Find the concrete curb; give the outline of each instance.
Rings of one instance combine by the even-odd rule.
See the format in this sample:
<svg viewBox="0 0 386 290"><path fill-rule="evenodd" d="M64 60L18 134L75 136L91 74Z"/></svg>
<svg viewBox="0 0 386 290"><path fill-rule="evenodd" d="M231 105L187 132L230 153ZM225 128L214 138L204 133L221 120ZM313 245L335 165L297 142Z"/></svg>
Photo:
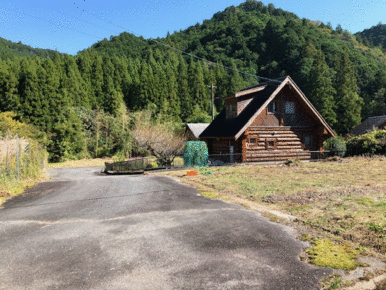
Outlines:
<svg viewBox="0 0 386 290"><path fill-rule="evenodd" d="M383 274L383 275L375 277L369 281L359 282L354 285L355 286L351 286L348 288L344 288L342 289L349 290L372 290L376 288L376 284L374 283L377 283L383 280L384 279L386 279L386 274Z"/></svg>

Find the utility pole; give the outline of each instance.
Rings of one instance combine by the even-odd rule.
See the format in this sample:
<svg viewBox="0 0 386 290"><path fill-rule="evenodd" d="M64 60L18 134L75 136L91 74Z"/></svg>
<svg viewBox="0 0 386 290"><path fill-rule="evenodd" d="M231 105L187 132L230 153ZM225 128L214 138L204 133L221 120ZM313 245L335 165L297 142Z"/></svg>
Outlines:
<svg viewBox="0 0 386 290"><path fill-rule="evenodd" d="M208 85L209 88L211 88L212 102L212 122L214 119L214 88L216 88L216 86L213 86L213 82L211 86Z"/></svg>

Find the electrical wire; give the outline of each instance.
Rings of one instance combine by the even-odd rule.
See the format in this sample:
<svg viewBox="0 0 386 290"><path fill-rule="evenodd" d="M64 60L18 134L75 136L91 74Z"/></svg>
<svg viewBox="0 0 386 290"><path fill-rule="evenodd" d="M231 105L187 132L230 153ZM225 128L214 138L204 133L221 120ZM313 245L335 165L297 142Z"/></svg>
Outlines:
<svg viewBox="0 0 386 290"><path fill-rule="evenodd" d="M80 31L63 25L59 25L47 20L43 19L39 17L34 16L27 13L22 12L15 10L7 8L1 8L4 9L27 16L40 20L59 27L63 27L73 31L76 32L87 35L93 37L98 38L96 39L102 40L103 38Z"/></svg>
<svg viewBox="0 0 386 290"><path fill-rule="evenodd" d="M224 65L213 62L182 50L176 48L172 46L157 40L153 39L149 39L149 41L154 41L154 42L164 46L170 48L183 54L188 55L195 58L206 62L211 64L223 67L229 70L235 71L242 74L247 75L258 78L263 80L280 83L280 81L263 77L256 75L244 72ZM7 8L2 8L11 11L40 20L59 27L63 27L76 32L93 37L97 38L99 40L103 40L103 38L80 31L63 25L59 25L44 19L25 13L11 9ZM126 28L116 24L112 23L112 22L91 14L91 16L95 17L117 27L129 32L138 37L139 37L139 34ZM97 27L103 28L99 26L80 19L72 16L70 17Z"/></svg>
<svg viewBox="0 0 386 290"><path fill-rule="evenodd" d="M197 56L192 54L176 48L160 41L153 39L148 39L150 40L167 47L182 53L204 61L209 63L213 65L217 65L233 71L236 71L243 74L259 78L263 80L271 81L276 82L280 82L274 79L271 79L252 74L251 74L234 69L208 60ZM112 22L91 14L92 16L104 21L110 24L120 28L131 33L136 36L139 37L140 35L135 32L128 29L124 27L117 25L113 23Z"/></svg>

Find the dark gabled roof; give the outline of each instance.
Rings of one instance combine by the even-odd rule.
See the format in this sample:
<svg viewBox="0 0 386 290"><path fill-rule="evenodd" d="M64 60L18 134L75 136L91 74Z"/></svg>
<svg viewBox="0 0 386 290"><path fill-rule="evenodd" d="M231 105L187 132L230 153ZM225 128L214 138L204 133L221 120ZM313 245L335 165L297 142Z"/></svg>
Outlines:
<svg viewBox="0 0 386 290"><path fill-rule="evenodd" d="M231 119L226 119L226 112L225 107L200 136L201 137L234 137L252 117L256 113L257 109L261 107L269 98L276 89L278 84L274 85L269 85L263 90L259 92L257 96L253 98L249 105L236 117Z"/></svg>
<svg viewBox="0 0 386 290"><path fill-rule="evenodd" d="M194 136L195 138L199 138L201 133L211 124L209 123L187 123L187 126L190 130Z"/></svg>
<svg viewBox="0 0 386 290"><path fill-rule="evenodd" d="M351 135L359 135L364 134L368 132L373 130L374 128L378 128L384 126L382 125L386 125L386 115L382 116L380 116L370 117L364 121L359 125L350 131L352 132L348 133Z"/></svg>
<svg viewBox="0 0 386 290"><path fill-rule="evenodd" d="M324 126L329 133L334 137L336 134L320 114L310 102L303 93L289 76L288 76L275 81L267 82L267 83L244 89L228 97L235 97L252 94L254 95L252 100L244 110L239 115L234 118L226 119L226 114L225 107L223 110L213 121L199 137L233 137L237 140L254 120L286 85L292 86L310 109Z"/></svg>

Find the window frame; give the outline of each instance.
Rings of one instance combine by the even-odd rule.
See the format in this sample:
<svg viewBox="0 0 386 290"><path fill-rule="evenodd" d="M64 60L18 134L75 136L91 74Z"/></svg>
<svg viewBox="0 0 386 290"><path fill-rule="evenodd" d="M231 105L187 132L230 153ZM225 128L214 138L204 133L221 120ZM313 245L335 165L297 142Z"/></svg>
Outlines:
<svg viewBox="0 0 386 290"><path fill-rule="evenodd" d="M225 117L229 118L233 118L237 116L237 108L236 104L228 104L227 107L227 116Z"/></svg>
<svg viewBox="0 0 386 290"><path fill-rule="evenodd" d="M287 115L295 115L296 113L296 107L295 102L294 102L289 101L285 102L284 114ZM292 104L293 112L290 113L287 111L289 103L290 104Z"/></svg>
<svg viewBox="0 0 386 290"><path fill-rule="evenodd" d="M272 102L268 104L267 109L267 113L270 114L276 114L277 112L277 106L276 102Z"/></svg>
<svg viewBox="0 0 386 290"><path fill-rule="evenodd" d="M312 135L305 135L304 138L304 143L305 147L312 147ZM308 137L309 139L309 143L308 145L306 141Z"/></svg>
<svg viewBox="0 0 386 290"><path fill-rule="evenodd" d="M265 146L266 150L276 150L277 146L277 138L266 138L265 142ZM273 142L273 146L269 146L271 145L268 143Z"/></svg>

